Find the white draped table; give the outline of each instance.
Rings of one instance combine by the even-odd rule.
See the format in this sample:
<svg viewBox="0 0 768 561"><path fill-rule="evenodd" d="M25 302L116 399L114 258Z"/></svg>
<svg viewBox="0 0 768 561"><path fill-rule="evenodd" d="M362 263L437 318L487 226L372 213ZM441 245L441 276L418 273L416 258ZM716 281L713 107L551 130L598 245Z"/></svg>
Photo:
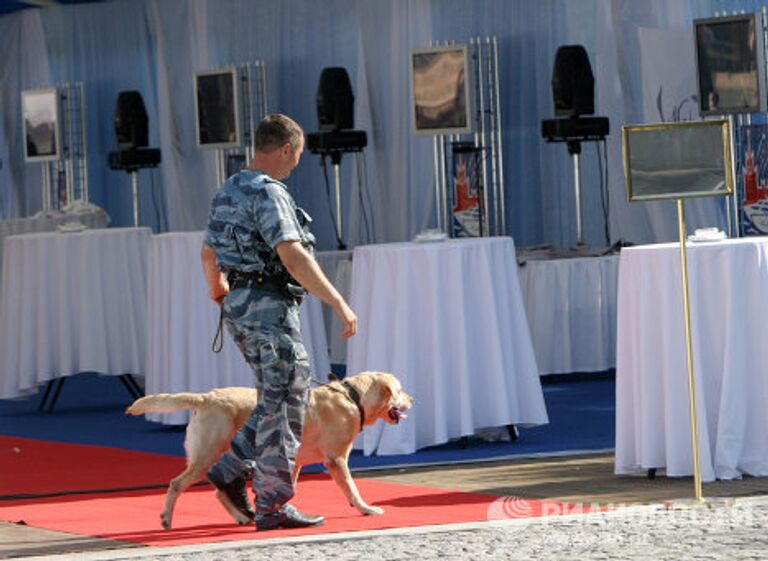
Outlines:
<svg viewBox="0 0 768 561"><path fill-rule="evenodd" d="M55 211L48 213L42 213L29 217L6 219L0 220L0 264L2 263L3 243L5 238L12 235L52 231L56 231L58 227L67 222L76 221L89 228L105 228L109 222L109 218L104 210L95 206L91 206L80 211L66 213Z"/></svg>
<svg viewBox="0 0 768 561"><path fill-rule="evenodd" d="M768 362L765 358L765 322L768 317L768 238L747 238L719 242L688 244L688 267L700 456L703 481L738 478L743 474L768 476ZM693 472L679 244L662 244L623 249L620 262L617 338L617 376L615 473L620 474L638 474L652 468L666 468L667 476L687 476Z"/></svg>
<svg viewBox="0 0 768 561"><path fill-rule="evenodd" d="M0 294L0 398L11 398L34 393L39 384L76 373L90 371L113 375L144 373L146 311L147 247L151 232L148 228L90 229L79 233L50 233L9 236L5 239Z"/></svg>
<svg viewBox="0 0 768 561"><path fill-rule="evenodd" d="M153 236L149 248L149 260L146 389L146 393L202 392L225 386L253 386L253 375L226 328L223 349L218 355L211 350L219 319L219 307L208 298L208 291L200 260L200 253L203 231L170 233ZM304 343L310 358L313 378L326 382L329 366L326 335L320 301L310 294L301 306L301 325ZM184 424L188 418L187 411L148 415L149 419L169 424Z"/></svg>
<svg viewBox="0 0 768 561"><path fill-rule="evenodd" d="M365 454L407 454L423 447L443 443L452 438L473 434L475 429L513 424L524 426L546 424L548 420L518 280L514 244L511 238L480 238L427 243L405 243L356 247L354 251L350 302L359 319L359 333L348 341L347 371L351 374L365 370L382 370L396 374L415 401L409 417L398 426L386 425L380 421L361 435Z"/></svg>
<svg viewBox="0 0 768 561"><path fill-rule="evenodd" d="M605 371L615 366L616 305L619 255L554 259L527 259L518 269L522 294L540 374L562 374Z"/></svg>

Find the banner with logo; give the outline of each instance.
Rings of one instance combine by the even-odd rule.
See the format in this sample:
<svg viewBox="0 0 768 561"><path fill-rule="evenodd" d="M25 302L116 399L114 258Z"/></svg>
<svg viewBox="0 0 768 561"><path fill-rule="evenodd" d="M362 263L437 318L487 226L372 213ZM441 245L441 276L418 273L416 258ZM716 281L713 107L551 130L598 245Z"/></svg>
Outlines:
<svg viewBox="0 0 768 561"><path fill-rule="evenodd" d="M453 148L452 214L451 237L457 238L464 237L477 237L482 235L482 215L480 198L481 186L480 172L481 168L481 149L466 143L454 143Z"/></svg>

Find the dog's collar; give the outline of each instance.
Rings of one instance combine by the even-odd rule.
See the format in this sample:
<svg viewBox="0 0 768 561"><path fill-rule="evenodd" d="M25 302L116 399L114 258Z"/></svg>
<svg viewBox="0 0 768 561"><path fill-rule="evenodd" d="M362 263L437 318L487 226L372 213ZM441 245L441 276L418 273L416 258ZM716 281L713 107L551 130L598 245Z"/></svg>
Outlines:
<svg viewBox="0 0 768 561"><path fill-rule="evenodd" d="M342 393L356 405L358 409L360 417L360 430L362 431L364 427L365 417L364 408L363 408L360 395L356 388L346 380L339 380L334 374L329 374L328 377L331 382L339 382L344 388L346 392L340 390L329 385L330 388Z"/></svg>

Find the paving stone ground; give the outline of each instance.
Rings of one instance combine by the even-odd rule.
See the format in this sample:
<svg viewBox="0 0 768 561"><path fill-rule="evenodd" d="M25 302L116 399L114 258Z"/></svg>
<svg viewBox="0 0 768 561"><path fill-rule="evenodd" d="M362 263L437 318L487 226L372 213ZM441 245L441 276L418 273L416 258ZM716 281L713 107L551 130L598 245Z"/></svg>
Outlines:
<svg viewBox="0 0 768 561"><path fill-rule="evenodd" d="M626 559L650 561L692 559L699 561L768 560L768 496L736 499L714 499L699 507L692 500L664 505L628 506L615 505L610 512L594 512L592 505L584 505L582 513L561 515L555 508L544 517L513 520L496 520L478 524L320 537L175 548L150 548L75 554L68 558L86 561L130 559L136 561L241 561L259 559L294 561L341 561L363 559L390 561L529 560L533 559L590 561ZM50 556L44 559L64 559ZM27 561L42 559L27 557Z"/></svg>

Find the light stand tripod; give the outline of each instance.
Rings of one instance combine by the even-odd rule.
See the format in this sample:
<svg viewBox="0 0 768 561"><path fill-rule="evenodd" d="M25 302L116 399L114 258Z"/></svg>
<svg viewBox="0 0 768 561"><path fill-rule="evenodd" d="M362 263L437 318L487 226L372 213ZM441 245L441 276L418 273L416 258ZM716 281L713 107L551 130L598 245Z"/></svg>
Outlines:
<svg viewBox="0 0 768 561"><path fill-rule="evenodd" d="M334 169L334 196L336 213L334 219L338 250L346 249L342 235L342 217L340 175L340 166L343 153L348 152L360 152L367 144L367 137L365 131L346 131L337 130L324 132L312 133L308 135L307 146L311 153L321 155L323 168L325 171L325 157L330 155L332 165ZM327 185L327 173L325 177Z"/></svg>
<svg viewBox="0 0 768 561"><path fill-rule="evenodd" d="M346 249L346 245L343 243L342 234L342 228L340 182L340 165L343 152L331 152L331 161L334 172L334 183L335 205L336 212L335 216L336 222L336 229L338 237L338 249L341 250Z"/></svg>
<svg viewBox="0 0 768 561"><path fill-rule="evenodd" d="M109 165L111 169L126 171L131 176L133 211L133 226L137 228L140 224L138 190L138 173L140 169L157 167L161 161L160 149L133 149L122 151L109 153Z"/></svg>
<svg viewBox="0 0 768 561"><path fill-rule="evenodd" d="M568 153L572 156L574 171L574 188L575 202L576 220L577 242L578 246L584 245L582 219L581 202L580 162L581 142L577 140L569 140L567 143Z"/></svg>
<svg viewBox="0 0 768 561"><path fill-rule="evenodd" d="M132 187L133 213L133 219L134 227L138 227L140 223L139 217L138 194L138 168L130 171Z"/></svg>

